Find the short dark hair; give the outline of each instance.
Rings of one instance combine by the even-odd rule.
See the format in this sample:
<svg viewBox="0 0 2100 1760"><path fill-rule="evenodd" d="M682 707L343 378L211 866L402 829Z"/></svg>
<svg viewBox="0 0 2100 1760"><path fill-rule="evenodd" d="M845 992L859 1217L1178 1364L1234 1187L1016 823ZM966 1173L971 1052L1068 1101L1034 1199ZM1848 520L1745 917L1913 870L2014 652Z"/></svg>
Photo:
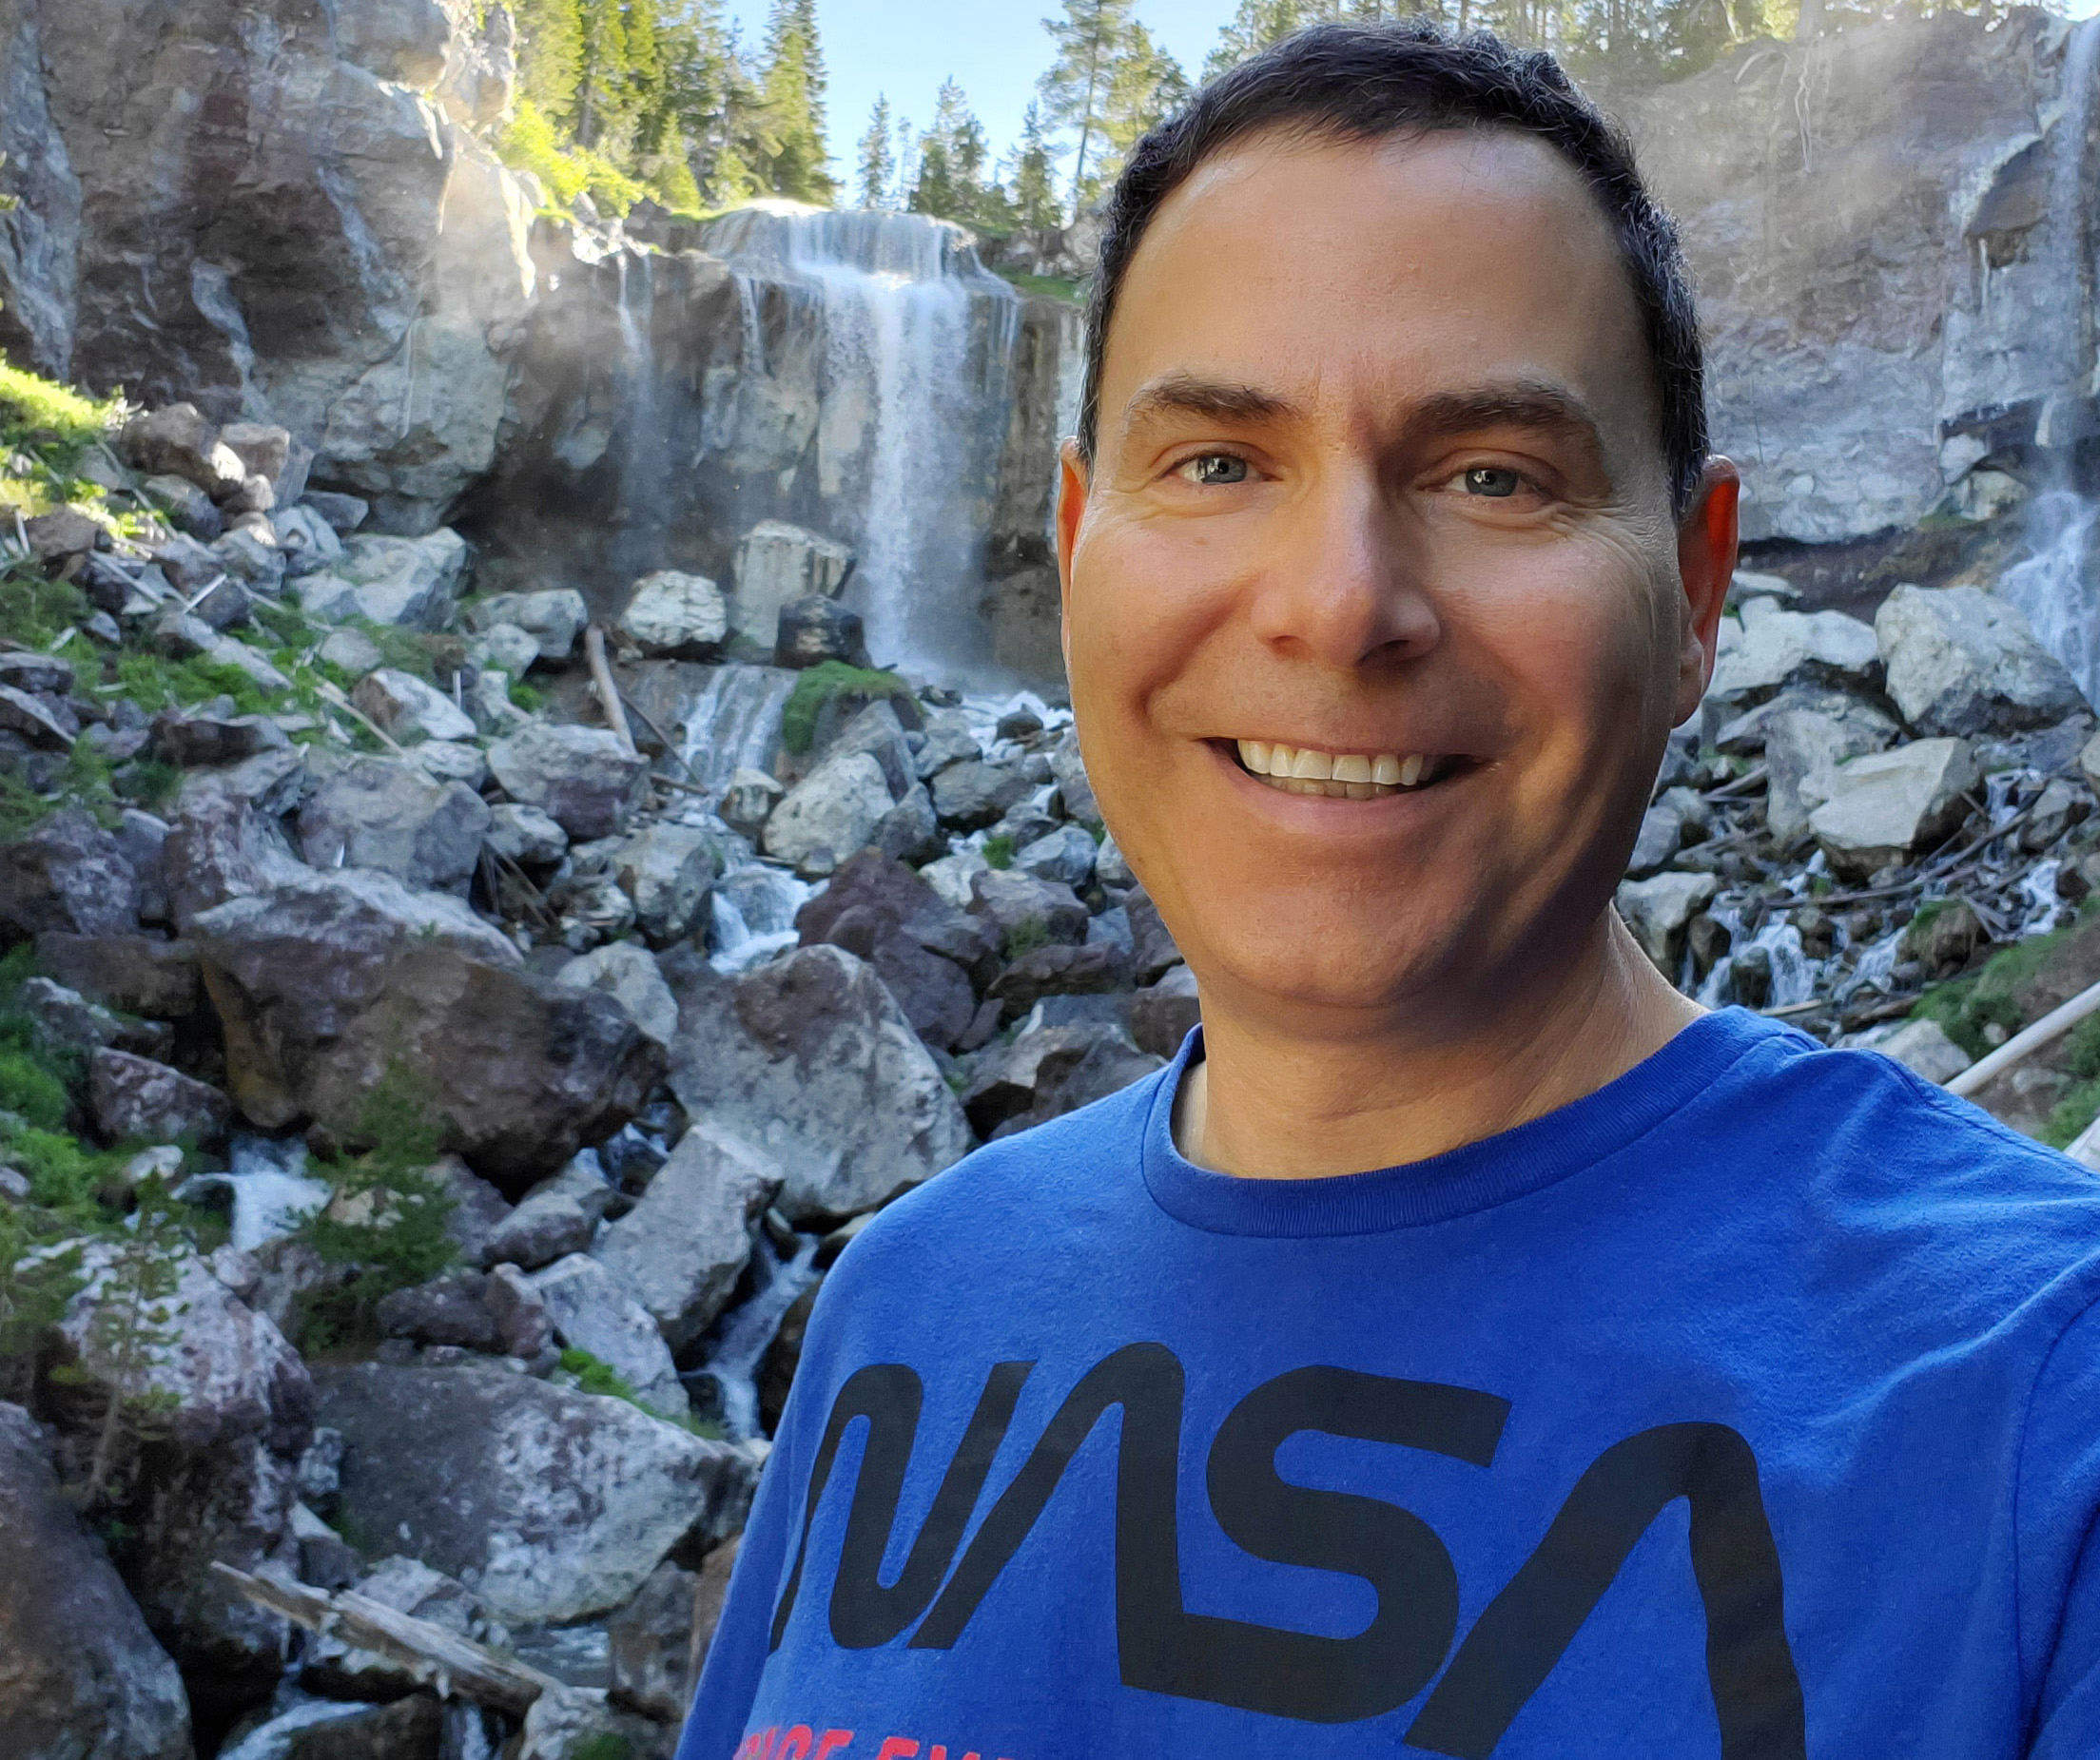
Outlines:
<svg viewBox="0 0 2100 1760"><path fill-rule="evenodd" d="M1676 513L1682 516L1696 496L1708 446L1702 352L1690 283L1673 221L1647 191L1627 136L1574 87L1551 54L1514 48L1488 31L1458 36L1427 18L1384 25L1326 25L1299 31L1205 85L1181 110L1148 132L1134 148L1105 205L1099 255L1087 312L1087 356L1078 439L1090 464L1098 438L1100 380L1108 330L1129 264L1160 205L1199 165L1239 140L1272 127L1345 140L1374 140L1397 133L1504 128L1532 135L1555 149L1585 180L1614 229L1661 386L1661 435Z"/></svg>

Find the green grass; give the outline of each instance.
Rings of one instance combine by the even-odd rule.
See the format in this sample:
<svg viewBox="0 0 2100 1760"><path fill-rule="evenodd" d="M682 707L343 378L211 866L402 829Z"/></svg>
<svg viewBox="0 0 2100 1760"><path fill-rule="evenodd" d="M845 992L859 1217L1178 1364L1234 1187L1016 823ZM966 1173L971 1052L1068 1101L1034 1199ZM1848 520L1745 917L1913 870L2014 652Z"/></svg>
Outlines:
<svg viewBox="0 0 2100 1760"><path fill-rule="evenodd" d="M1040 919L1030 917L1020 923L1005 936L1004 952L1010 961L1051 943L1051 937L1047 927Z"/></svg>
<svg viewBox="0 0 2100 1760"><path fill-rule="evenodd" d="M801 672L783 712L782 740L789 753L806 754L813 744L817 723L824 706L839 695L853 694L874 699L909 693L905 682L893 673L852 667L842 661L825 661Z"/></svg>
<svg viewBox="0 0 2100 1760"><path fill-rule="evenodd" d="M998 870L1010 870L1016 852L1015 839L1009 834L999 834L987 838L982 847L982 854L988 866Z"/></svg>
<svg viewBox="0 0 2100 1760"><path fill-rule="evenodd" d="M270 706L261 687L241 667L202 657L175 661L143 650L130 650L119 657L116 667L118 688L150 715L171 707L187 707L224 696L232 698L237 714L264 713Z"/></svg>
<svg viewBox="0 0 2100 1760"><path fill-rule="evenodd" d="M2018 942L1995 954L1981 970L1928 989L1913 1011L1911 1018L1934 1019L1973 1058L1980 1058L1993 1048L1986 1030L1994 1025L2009 1036L2025 1025L2018 996L2048 965L2070 937L2079 931L2090 907L2081 907L2080 923Z"/></svg>
<svg viewBox="0 0 2100 1760"><path fill-rule="evenodd" d="M633 1752L632 1744L626 1736L611 1731L601 1731L586 1738L572 1750L573 1760L631 1760Z"/></svg>
<svg viewBox="0 0 2100 1760"><path fill-rule="evenodd" d="M572 1347L560 1351L559 1367L575 1379L577 1389L590 1395L619 1399L652 1417L708 1440L726 1440L726 1433L719 1423L685 1416L669 1416L647 1403L614 1367L587 1351Z"/></svg>
<svg viewBox="0 0 2100 1760"><path fill-rule="evenodd" d="M537 713L544 706L545 699L543 692L520 680L512 680L508 687L509 699L513 706L528 713Z"/></svg>
<svg viewBox="0 0 2100 1760"><path fill-rule="evenodd" d="M70 584L45 579L40 572L22 571L0 580L0 629L11 639L28 647L47 651L65 630L80 627L93 612L84 594Z"/></svg>
<svg viewBox="0 0 2100 1760"><path fill-rule="evenodd" d="M1085 288L1082 282L1071 279L1032 274L1002 266L996 272L1024 295L1053 299L1074 305L1084 303Z"/></svg>
<svg viewBox="0 0 2100 1760"><path fill-rule="evenodd" d="M0 446L43 445L60 454L68 466L83 449L101 439L116 424L125 410L121 396L99 400L0 361Z"/></svg>

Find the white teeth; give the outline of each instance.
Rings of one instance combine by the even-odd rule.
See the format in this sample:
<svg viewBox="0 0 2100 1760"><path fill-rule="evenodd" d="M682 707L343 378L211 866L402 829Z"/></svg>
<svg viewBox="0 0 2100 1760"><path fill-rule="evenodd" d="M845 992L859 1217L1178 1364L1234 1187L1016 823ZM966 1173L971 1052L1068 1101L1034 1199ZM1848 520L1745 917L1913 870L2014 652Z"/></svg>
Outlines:
<svg viewBox="0 0 2100 1760"><path fill-rule="evenodd" d="M1372 780L1371 760L1366 756L1352 754L1337 755L1332 761L1332 775L1334 781L1347 783L1368 783Z"/></svg>
<svg viewBox="0 0 2100 1760"><path fill-rule="evenodd" d="M1373 799L1420 784L1434 762L1428 754L1335 754L1314 748L1296 748L1284 744L1244 739L1235 742L1241 762L1249 773L1287 792L1358 800Z"/></svg>
<svg viewBox="0 0 2100 1760"><path fill-rule="evenodd" d="M1390 786L1398 786L1402 772L1400 762L1396 756L1390 754L1380 754L1373 760L1371 780L1374 783Z"/></svg>
<svg viewBox="0 0 2100 1760"><path fill-rule="evenodd" d="M1294 749L1285 745L1276 745L1272 747L1269 774L1274 777L1288 779L1292 774L1292 763Z"/></svg>
<svg viewBox="0 0 2100 1760"><path fill-rule="evenodd" d="M1291 774L1293 778L1319 781L1329 781L1332 772L1332 761L1330 754L1311 748L1300 748L1294 756Z"/></svg>
<svg viewBox="0 0 2100 1760"><path fill-rule="evenodd" d="M1418 753L1408 757L1402 765L1400 776L1400 785L1404 787L1411 787L1416 784L1422 773L1425 763L1424 757Z"/></svg>
<svg viewBox="0 0 2100 1760"><path fill-rule="evenodd" d="M1241 760L1250 772L1258 775L1268 774L1271 752L1270 743L1251 740L1240 740L1237 744Z"/></svg>

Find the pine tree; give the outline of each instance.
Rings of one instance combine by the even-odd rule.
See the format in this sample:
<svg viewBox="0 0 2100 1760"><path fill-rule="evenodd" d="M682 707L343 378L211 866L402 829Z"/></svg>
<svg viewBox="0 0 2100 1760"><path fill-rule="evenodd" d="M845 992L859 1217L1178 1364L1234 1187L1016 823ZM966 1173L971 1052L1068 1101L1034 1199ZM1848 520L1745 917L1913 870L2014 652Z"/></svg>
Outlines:
<svg viewBox="0 0 2100 1760"><path fill-rule="evenodd" d="M1062 0L1063 16L1042 21L1056 47L1055 59L1038 83L1045 111L1056 126L1078 133L1072 185L1072 202L1076 211L1089 186L1088 178L1106 128L1108 101L1118 57L1130 34L1134 0Z"/></svg>
<svg viewBox="0 0 2100 1760"><path fill-rule="evenodd" d="M896 168L891 140L892 117L885 94L879 94L871 111L868 128L859 143L857 203L864 208L878 209L891 206Z"/></svg>
<svg viewBox="0 0 2100 1760"><path fill-rule="evenodd" d="M573 120L578 77L583 56L583 27L577 0L518 0L515 11L519 42L518 94L552 121L566 127Z"/></svg>
<svg viewBox="0 0 2100 1760"><path fill-rule="evenodd" d="M1186 102L1192 89L1178 63L1155 41L1141 22L1133 24L1116 57L1103 114L1104 145L1098 155L1090 188L1098 191L1113 182L1128 153L1141 136Z"/></svg>
<svg viewBox="0 0 2100 1760"><path fill-rule="evenodd" d="M629 70L626 19L619 0L580 0L581 46L573 126L577 142L587 147L595 147L616 129L624 115Z"/></svg>
<svg viewBox="0 0 2100 1760"><path fill-rule="evenodd" d="M826 204L836 198L837 184L830 174L825 138L824 98L826 85L812 0L774 0L768 21L762 88L764 116L761 127L763 162L759 168L766 186L774 193L807 202Z"/></svg>
<svg viewBox="0 0 2100 1760"><path fill-rule="evenodd" d="M1031 100L1024 115L1022 130L1010 185L1010 194L1019 225L1035 230L1047 230L1060 224L1060 211L1054 188L1054 153L1043 127L1039 104Z"/></svg>

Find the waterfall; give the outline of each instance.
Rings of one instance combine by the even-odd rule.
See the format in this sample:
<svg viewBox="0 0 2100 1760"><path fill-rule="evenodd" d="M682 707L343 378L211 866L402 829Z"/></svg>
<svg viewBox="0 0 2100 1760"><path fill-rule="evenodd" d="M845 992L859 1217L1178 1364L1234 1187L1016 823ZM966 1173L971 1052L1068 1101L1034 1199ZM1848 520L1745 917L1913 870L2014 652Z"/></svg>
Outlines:
<svg viewBox="0 0 2100 1760"><path fill-rule="evenodd" d="M2100 64L2100 16L2074 25L2066 43L2059 111L2051 132L2044 246L2048 286L2065 289L2075 321L2063 326L2055 391L2041 413L2035 436L2047 476L2026 513L2030 556L2002 574L1996 590L2025 612L2039 641L2066 666L2090 702L2100 703L2100 584L2092 565L2096 507L2076 486L2073 450L2085 432L2091 393L2088 380L2090 347L2087 316L2090 308L2090 242L2082 197L2095 69Z"/></svg>
<svg viewBox="0 0 2100 1760"><path fill-rule="evenodd" d="M659 406L651 338L654 315L654 282L651 254L622 246L615 253L617 268L617 315L623 350L626 409L625 456L620 474L621 504L615 523L615 546L623 573L631 579L662 566L671 450Z"/></svg>
<svg viewBox="0 0 2100 1760"><path fill-rule="evenodd" d="M775 764L784 711L797 674L774 667L729 664L711 668L705 684L685 709L686 745L682 756L690 776L716 801L737 768L768 770Z"/></svg>
<svg viewBox="0 0 2100 1760"><path fill-rule="evenodd" d="M821 337L815 432L817 501L808 517L854 545L859 562L846 597L864 616L872 657L940 673L983 659L984 634L977 602L991 506L997 493L1021 305L1014 289L980 265L966 231L917 215L808 209L788 203L761 203L722 217L706 231L706 247L730 264L744 306L748 374L765 367L766 330L757 317L768 289L784 295L794 325L813 324Z"/></svg>

